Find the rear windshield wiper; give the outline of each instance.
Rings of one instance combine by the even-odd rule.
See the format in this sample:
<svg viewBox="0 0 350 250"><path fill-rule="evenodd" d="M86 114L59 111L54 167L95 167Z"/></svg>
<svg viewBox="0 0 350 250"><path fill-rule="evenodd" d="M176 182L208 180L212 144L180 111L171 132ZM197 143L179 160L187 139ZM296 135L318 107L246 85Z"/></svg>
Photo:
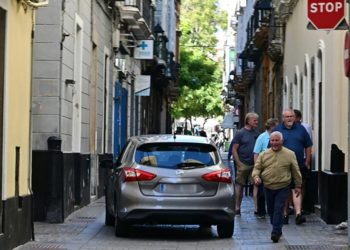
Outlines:
<svg viewBox="0 0 350 250"><path fill-rule="evenodd" d="M201 168L206 166L206 164L198 162L183 162L176 165L176 167L180 169L190 169Z"/></svg>

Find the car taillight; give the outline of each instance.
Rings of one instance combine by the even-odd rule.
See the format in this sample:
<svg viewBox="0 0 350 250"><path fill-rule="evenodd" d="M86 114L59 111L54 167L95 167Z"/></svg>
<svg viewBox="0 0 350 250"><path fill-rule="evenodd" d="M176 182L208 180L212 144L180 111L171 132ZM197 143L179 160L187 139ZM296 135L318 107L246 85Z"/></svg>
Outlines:
<svg viewBox="0 0 350 250"><path fill-rule="evenodd" d="M141 181L148 181L153 179L157 176L155 174L141 170L128 167L124 167L123 169L124 177L124 182Z"/></svg>
<svg viewBox="0 0 350 250"><path fill-rule="evenodd" d="M230 169L226 168L224 169L208 173L203 175L202 178L206 180L206 181L217 182L232 183L232 181Z"/></svg>

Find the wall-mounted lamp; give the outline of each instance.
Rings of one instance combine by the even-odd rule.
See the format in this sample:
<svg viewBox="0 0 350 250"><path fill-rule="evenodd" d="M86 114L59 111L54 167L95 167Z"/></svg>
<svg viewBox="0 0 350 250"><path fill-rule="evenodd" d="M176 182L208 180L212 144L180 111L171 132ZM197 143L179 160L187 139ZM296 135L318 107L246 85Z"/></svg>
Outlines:
<svg viewBox="0 0 350 250"><path fill-rule="evenodd" d="M229 78L228 83L229 84L233 86L234 82L235 75L235 71L233 70L231 70L229 74Z"/></svg>
<svg viewBox="0 0 350 250"><path fill-rule="evenodd" d="M161 35L165 32L164 31L158 22L157 24L154 28L154 32L157 37L157 35Z"/></svg>

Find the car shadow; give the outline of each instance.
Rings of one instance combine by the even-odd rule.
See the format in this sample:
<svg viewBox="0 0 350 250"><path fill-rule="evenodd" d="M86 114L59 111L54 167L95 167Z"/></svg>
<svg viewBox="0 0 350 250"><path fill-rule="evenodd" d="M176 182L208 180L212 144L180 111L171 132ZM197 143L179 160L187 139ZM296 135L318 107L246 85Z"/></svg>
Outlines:
<svg viewBox="0 0 350 250"><path fill-rule="evenodd" d="M151 239L149 238L155 239L155 238L164 240L165 239L179 239L184 240L189 239L187 240L200 239L209 239L218 238L213 227L202 227L195 225L134 225L129 228L129 237L132 238L145 239L143 238Z"/></svg>

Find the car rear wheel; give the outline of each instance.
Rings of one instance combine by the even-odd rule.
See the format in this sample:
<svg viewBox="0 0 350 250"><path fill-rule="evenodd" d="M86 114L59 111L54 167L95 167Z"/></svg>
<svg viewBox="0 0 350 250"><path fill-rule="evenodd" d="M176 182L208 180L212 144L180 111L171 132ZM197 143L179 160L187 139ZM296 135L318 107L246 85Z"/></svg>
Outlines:
<svg viewBox="0 0 350 250"><path fill-rule="evenodd" d="M116 214L115 219L114 227L115 231L115 236L120 237L124 237L128 236L129 232L129 225L118 218L118 214L117 216Z"/></svg>
<svg viewBox="0 0 350 250"><path fill-rule="evenodd" d="M228 238L232 237L234 229L234 223L232 222L228 223L224 223L220 224L217 225L217 232L220 238Z"/></svg>

